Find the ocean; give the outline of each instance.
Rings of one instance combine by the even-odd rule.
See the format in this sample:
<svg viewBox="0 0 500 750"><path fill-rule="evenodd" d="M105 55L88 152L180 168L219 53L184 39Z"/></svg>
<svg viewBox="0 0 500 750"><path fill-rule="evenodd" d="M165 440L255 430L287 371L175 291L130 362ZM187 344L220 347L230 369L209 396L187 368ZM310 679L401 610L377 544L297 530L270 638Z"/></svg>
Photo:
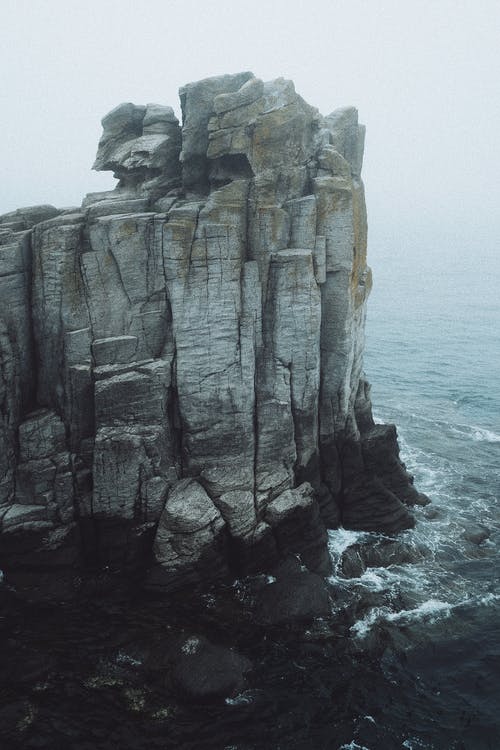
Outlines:
<svg viewBox="0 0 500 750"><path fill-rule="evenodd" d="M244 601L249 594L245 580L199 599L197 610L181 600L168 603L141 595L112 599L105 581L100 595L84 603L6 608L2 621L2 698L0 702L0 748L44 748L55 750L171 749L194 750L494 750L500 747L500 290L500 267L494 254L477 247L446 252L416 245L371 253L375 282L368 310L365 369L372 386L375 419L398 425L402 457L420 489L432 499L432 505L416 508L417 526L400 537L420 554L415 563L369 568L358 578L342 579L337 567L342 551L352 544L380 540L381 535L338 530L329 534L334 570L332 577L332 617L314 622L306 631L286 627L260 630L245 616ZM254 661L249 689L218 704L190 706L176 703L168 692L159 654L172 629L202 630L215 640L229 640Z"/></svg>
<svg viewBox="0 0 500 750"><path fill-rule="evenodd" d="M362 639L373 628L385 627L409 640L402 652L405 664L399 666L393 678L405 684L405 676L415 688L414 718L408 722L407 748L465 748L472 750L500 747L500 321L500 263L494 253L478 246L433 250L415 245L380 253L374 267L374 292L369 304L365 366L373 387L372 394L376 421L394 422L398 427L402 456L419 489L432 498L432 506L416 509L418 527L405 535L429 550L422 562L399 571L388 569L375 574L372 586L403 593L412 605L374 607L355 626L356 636ZM383 744L366 742L369 749L387 746ZM389 716L384 720L390 725L394 720Z"/></svg>

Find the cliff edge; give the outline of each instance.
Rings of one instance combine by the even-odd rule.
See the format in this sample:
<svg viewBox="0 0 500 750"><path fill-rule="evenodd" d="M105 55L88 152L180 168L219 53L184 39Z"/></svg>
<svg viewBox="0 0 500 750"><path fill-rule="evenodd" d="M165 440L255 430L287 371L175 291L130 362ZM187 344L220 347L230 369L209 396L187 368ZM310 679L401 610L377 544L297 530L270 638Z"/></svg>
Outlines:
<svg viewBox="0 0 500 750"><path fill-rule="evenodd" d="M394 532L414 525L408 506L422 500L400 460L395 427L373 423L368 385L363 376L364 322L372 275L366 263L366 211L361 173L364 133L355 108L343 108L323 117L296 93L292 82L280 79L265 83L247 72L194 82L181 88L182 127L170 106L122 104L105 117L94 169L113 171L119 183L114 191L88 195L80 208L61 210L42 205L0 216L0 566L16 585L52 577L56 571L147 566L149 586L169 590L230 574L264 571L289 553L297 554L311 571L328 574L327 526Z"/></svg>

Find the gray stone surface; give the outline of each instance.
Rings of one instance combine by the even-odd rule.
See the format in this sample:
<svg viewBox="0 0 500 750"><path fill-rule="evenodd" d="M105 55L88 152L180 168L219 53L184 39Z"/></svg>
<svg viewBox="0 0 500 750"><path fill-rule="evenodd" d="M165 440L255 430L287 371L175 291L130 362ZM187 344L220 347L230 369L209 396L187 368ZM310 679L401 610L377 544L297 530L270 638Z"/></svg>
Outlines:
<svg viewBox="0 0 500 750"><path fill-rule="evenodd" d="M225 523L220 513L204 489L197 481L188 478L181 480L174 485L170 492L158 525L153 551L160 574L157 571L155 580L164 579L166 589L170 580L181 579L185 582L196 582L216 577L221 571L221 555L223 551Z"/></svg>
<svg viewBox="0 0 500 750"><path fill-rule="evenodd" d="M182 128L169 106L121 104L105 117L94 168L113 171L119 181L115 190L87 195L80 209L26 208L0 217L0 505L5 531L46 523L58 533L76 521L82 529L86 558L131 560L143 541L156 533L153 585L168 589L234 570L258 570L286 554L298 554L313 571L328 572L325 523L394 532L413 523L406 505L424 501L400 462L395 429L373 424L369 388L363 376L364 322L371 277L366 261L367 222L361 173L364 133L355 108L345 108L323 117L297 94L291 80L262 81L247 72L190 83L181 89ZM107 546L122 550L118 558L108 554Z"/></svg>

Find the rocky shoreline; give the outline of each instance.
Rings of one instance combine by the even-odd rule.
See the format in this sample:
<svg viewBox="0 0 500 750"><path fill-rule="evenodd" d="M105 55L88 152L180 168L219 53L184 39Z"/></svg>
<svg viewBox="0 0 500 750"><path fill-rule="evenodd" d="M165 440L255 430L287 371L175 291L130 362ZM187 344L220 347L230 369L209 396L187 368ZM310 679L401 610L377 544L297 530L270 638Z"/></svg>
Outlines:
<svg viewBox="0 0 500 750"><path fill-rule="evenodd" d="M395 533L415 523L409 506L425 502L400 460L395 426L374 424L368 385L363 374L364 323L372 276L366 262L366 214L361 174L364 132L354 108L345 108L323 117L297 94L292 83L281 79L265 83L247 72L190 83L181 89L182 126L169 106L122 104L105 117L94 169L113 171L119 183L114 191L88 195L79 208L31 207L0 216L0 567L21 596L72 596L81 577L103 571L137 575L151 591L167 593L271 571L281 561L298 557L310 575L326 576L330 571L326 529L339 527Z"/></svg>

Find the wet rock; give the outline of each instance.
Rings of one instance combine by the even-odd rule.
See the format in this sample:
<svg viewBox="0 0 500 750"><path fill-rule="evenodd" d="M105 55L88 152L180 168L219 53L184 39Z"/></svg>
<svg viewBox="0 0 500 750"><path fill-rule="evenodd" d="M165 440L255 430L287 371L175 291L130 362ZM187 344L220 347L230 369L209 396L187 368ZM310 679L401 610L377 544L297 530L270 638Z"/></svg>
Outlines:
<svg viewBox="0 0 500 750"><path fill-rule="evenodd" d="M441 513L439 509L433 506L429 508L426 508L424 512L423 513L424 517L429 520L434 520L440 517Z"/></svg>
<svg viewBox="0 0 500 750"><path fill-rule="evenodd" d="M330 613L331 607L329 592L323 577L302 568L299 561L295 558L289 558L277 568L273 570L274 581L266 585L258 595L256 605L256 616L262 623L270 625L278 625L300 623L320 617L326 616Z"/></svg>
<svg viewBox="0 0 500 750"><path fill-rule="evenodd" d="M429 500L413 486L413 477L409 475L404 464L399 457L399 447L397 441L397 433L395 425L381 425L377 424L362 434L361 447L365 469L368 473L372 473L380 479L387 489L395 495L404 503L408 505L418 504L425 505Z"/></svg>
<svg viewBox="0 0 500 750"><path fill-rule="evenodd" d="M426 550L414 543L406 543L399 540L390 540L386 539L371 545L363 545L363 555L366 561L367 567L387 567L391 565L397 565L415 563L419 561L425 556Z"/></svg>
<svg viewBox="0 0 500 750"><path fill-rule="evenodd" d="M471 524L466 528L462 534L463 538L473 544L478 545L487 540L490 536L491 532L489 528L481 524Z"/></svg>
<svg viewBox="0 0 500 750"><path fill-rule="evenodd" d="M152 588L172 589L188 583L220 577L226 573L224 546L226 542L225 531L225 524L219 511L201 485L193 479L183 479L174 485L169 495L158 525L153 550L156 563L149 576L148 585Z"/></svg>
<svg viewBox="0 0 500 750"><path fill-rule="evenodd" d="M419 492L414 502L416 505L425 506L429 505L432 501L431 500L425 493Z"/></svg>
<svg viewBox="0 0 500 750"><path fill-rule="evenodd" d="M342 575L347 578L353 578L360 577L368 567L388 567L392 565L412 564L422 560L425 555L425 550L418 545L395 540L384 539L373 543L351 545L343 552L339 564L339 569Z"/></svg>
<svg viewBox="0 0 500 750"><path fill-rule="evenodd" d="M307 482L292 490L288 490L281 494L268 505L266 512L265 519L274 531L280 555L284 557L291 553L299 553L304 563L313 571L326 575L331 571L331 562L325 546L327 537L325 527L320 517L319 507L315 499L312 488Z"/></svg>
<svg viewBox="0 0 500 750"><path fill-rule="evenodd" d="M340 560L338 570L345 578L358 578L366 571L366 562L361 555L360 545L352 545L343 552Z"/></svg>
<svg viewBox="0 0 500 750"><path fill-rule="evenodd" d="M192 635L182 640L177 652L174 657L170 676L174 689L185 699L198 702L216 700L234 695L242 690L245 686L245 676L252 668L252 664L248 659L237 652L227 647L213 644L202 636Z"/></svg>
<svg viewBox="0 0 500 750"><path fill-rule="evenodd" d="M342 524L347 528L365 531L380 531L390 534L406 529L411 528L415 525L415 518L395 494L389 490L383 482L377 477L370 478L361 474L360 478L352 482L344 492L342 500Z"/></svg>

